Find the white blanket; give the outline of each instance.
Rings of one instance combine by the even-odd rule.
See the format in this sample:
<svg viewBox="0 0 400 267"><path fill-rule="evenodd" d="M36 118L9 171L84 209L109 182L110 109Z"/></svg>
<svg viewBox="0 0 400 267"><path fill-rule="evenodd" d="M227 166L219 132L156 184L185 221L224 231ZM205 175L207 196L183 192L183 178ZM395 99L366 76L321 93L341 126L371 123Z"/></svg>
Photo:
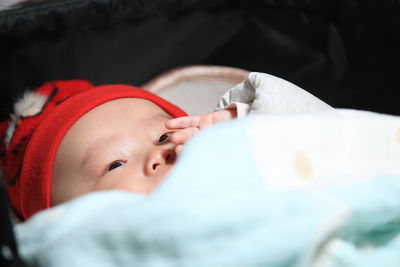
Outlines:
<svg viewBox="0 0 400 267"><path fill-rule="evenodd" d="M288 113L292 114L306 112L313 112L333 109L330 106L301 88L289 82L278 77L263 73L251 72L245 80L228 91L222 96L218 104L217 109L229 108L237 105L239 117L249 114L283 114Z"/></svg>

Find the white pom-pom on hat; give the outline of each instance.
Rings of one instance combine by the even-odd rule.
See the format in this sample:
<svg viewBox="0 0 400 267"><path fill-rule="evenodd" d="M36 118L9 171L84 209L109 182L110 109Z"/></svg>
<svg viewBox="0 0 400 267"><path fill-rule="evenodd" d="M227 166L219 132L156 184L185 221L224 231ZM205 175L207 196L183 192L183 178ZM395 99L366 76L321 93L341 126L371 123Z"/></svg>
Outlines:
<svg viewBox="0 0 400 267"><path fill-rule="evenodd" d="M11 141L12 137L19 122L23 118L34 116L38 114L42 111L45 104L49 96L42 95L34 92L25 92L23 96L14 104L14 112L11 116L11 120L9 125L7 129L6 135L4 139L6 145L8 146Z"/></svg>

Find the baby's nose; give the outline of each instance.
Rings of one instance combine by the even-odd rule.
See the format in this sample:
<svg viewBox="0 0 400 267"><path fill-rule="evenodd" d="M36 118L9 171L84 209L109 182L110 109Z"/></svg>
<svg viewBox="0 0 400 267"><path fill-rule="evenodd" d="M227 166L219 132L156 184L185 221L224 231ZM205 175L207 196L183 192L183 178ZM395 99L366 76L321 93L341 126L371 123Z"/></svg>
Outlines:
<svg viewBox="0 0 400 267"><path fill-rule="evenodd" d="M175 162L176 158L176 154L174 149L167 149L157 148L152 151L151 151L148 159L146 163L145 170L146 175L153 175L160 172L163 172L170 168Z"/></svg>

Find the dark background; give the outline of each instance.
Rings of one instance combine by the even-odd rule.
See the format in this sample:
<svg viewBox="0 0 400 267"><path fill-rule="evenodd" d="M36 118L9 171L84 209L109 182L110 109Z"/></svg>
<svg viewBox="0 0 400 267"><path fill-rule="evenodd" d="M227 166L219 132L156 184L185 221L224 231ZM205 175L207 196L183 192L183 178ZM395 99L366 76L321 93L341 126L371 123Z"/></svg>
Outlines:
<svg viewBox="0 0 400 267"><path fill-rule="evenodd" d="M230 66L277 75L298 85L335 107L362 109L384 113L400 115L398 75L400 68L400 0L378 0L372 1L340 0L321 1L305 0L147 0L53 0L18 9L0 12L0 119L4 118L11 109L11 103L22 90L32 89L46 81L58 79L88 79L97 84L110 83L124 83L139 85L169 69L180 66L196 64L209 64Z"/></svg>

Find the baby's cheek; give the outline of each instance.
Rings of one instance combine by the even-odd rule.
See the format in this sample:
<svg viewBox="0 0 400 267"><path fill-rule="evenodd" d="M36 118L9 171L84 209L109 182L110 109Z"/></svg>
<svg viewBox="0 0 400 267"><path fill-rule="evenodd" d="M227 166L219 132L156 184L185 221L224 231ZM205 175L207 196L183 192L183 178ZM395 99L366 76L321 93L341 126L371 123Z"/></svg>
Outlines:
<svg viewBox="0 0 400 267"><path fill-rule="evenodd" d="M80 196L88 192L88 188L83 182L79 182L79 179L76 179L78 175L72 175L67 172L60 175L53 175L52 181L51 196L51 206L57 205L63 203Z"/></svg>

